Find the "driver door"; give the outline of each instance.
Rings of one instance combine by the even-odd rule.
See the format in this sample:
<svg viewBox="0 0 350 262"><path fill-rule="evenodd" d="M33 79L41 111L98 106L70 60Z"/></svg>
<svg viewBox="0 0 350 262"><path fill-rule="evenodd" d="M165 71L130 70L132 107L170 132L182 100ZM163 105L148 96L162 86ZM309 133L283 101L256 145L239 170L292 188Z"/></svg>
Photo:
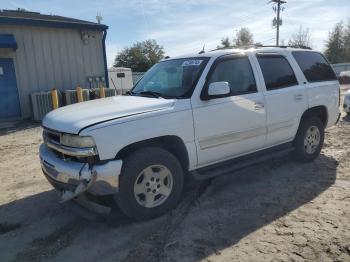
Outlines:
<svg viewBox="0 0 350 262"><path fill-rule="evenodd" d="M193 111L196 144L197 148L198 166L203 166L249 153L263 148L265 144L266 134L266 116L265 103L263 95L259 88L258 78L255 69L251 65L250 58L246 55L227 55L217 58L209 72L204 85L201 96L193 96L191 100ZM215 82L228 82L231 92L225 97L211 99L203 100L203 92L207 92L209 84Z"/></svg>

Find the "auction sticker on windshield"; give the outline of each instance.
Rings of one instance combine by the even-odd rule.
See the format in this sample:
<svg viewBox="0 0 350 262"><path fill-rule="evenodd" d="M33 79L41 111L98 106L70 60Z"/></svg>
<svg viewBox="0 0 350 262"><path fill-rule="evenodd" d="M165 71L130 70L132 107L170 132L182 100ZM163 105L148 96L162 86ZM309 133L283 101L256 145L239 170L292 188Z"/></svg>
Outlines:
<svg viewBox="0 0 350 262"><path fill-rule="evenodd" d="M203 60L188 60L184 61L182 65L183 67L186 66L199 66L201 64Z"/></svg>

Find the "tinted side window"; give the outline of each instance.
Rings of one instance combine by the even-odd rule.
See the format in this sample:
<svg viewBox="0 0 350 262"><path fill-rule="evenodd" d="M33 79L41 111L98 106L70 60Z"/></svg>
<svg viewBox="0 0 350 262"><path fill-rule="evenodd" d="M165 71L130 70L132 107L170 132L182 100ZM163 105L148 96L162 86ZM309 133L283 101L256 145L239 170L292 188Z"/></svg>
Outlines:
<svg viewBox="0 0 350 262"><path fill-rule="evenodd" d="M308 82L317 82L322 81L337 80L333 70L326 60L321 54L316 52L300 51L294 51L292 53L297 62L299 66L303 72Z"/></svg>
<svg viewBox="0 0 350 262"><path fill-rule="evenodd" d="M272 90L291 86L299 84L298 83L294 73L288 61L283 56L279 55L274 55L258 54L257 57L264 77L267 90Z"/></svg>
<svg viewBox="0 0 350 262"><path fill-rule="evenodd" d="M247 56L239 57L233 57L232 56L228 57L220 58L211 74L209 79L208 84L215 82L228 82L231 90L231 95L238 95L250 93L257 92L256 84L252 69L249 60Z"/></svg>

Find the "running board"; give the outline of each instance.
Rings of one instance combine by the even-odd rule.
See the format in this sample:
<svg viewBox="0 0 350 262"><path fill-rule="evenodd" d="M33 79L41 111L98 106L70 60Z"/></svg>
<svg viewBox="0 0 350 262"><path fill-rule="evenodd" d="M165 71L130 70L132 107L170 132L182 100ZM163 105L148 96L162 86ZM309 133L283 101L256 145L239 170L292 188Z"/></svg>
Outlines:
<svg viewBox="0 0 350 262"><path fill-rule="evenodd" d="M294 150L291 143L287 143L278 146L266 149L247 155L239 157L225 161L206 167L200 168L196 170L190 172L190 176L196 180L200 180L207 179L221 175L225 175L230 174L235 171L237 171L260 163L269 160L273 158L279 158L289 153Z"/></svg>

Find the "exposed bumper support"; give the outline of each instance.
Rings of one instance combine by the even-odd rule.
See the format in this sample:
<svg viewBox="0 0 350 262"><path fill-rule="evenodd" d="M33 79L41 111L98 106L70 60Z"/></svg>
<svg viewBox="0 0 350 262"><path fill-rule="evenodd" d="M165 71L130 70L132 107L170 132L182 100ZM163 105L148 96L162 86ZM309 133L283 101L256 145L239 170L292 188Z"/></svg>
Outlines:
<svg viewBox="0 0 350 262"><path fill-rule="evenodd" d="M60 202L63 203L75 198L83 193L93 186L96 181L96 173L93 173L91 178L89 182L85 182L85 180L82 180L75 189L74 191L65 191L67 190L62 191L62 195L61 196L62 198Z"/></svg>
<svg viewBox="0 0 350 262"><path fill-rule="evenodd" d="M63 192L62 197L62 201L66 201L75 197L86 191L96 195L116 194L118 192L119 182L119 177L122 165L122 160L113 160L100 165L96 164L90 168L87 163L81 163L69 160L64 160L56 156L46 145L42 144L39 151L42 170L50 183L58 190Z"/></svg>

